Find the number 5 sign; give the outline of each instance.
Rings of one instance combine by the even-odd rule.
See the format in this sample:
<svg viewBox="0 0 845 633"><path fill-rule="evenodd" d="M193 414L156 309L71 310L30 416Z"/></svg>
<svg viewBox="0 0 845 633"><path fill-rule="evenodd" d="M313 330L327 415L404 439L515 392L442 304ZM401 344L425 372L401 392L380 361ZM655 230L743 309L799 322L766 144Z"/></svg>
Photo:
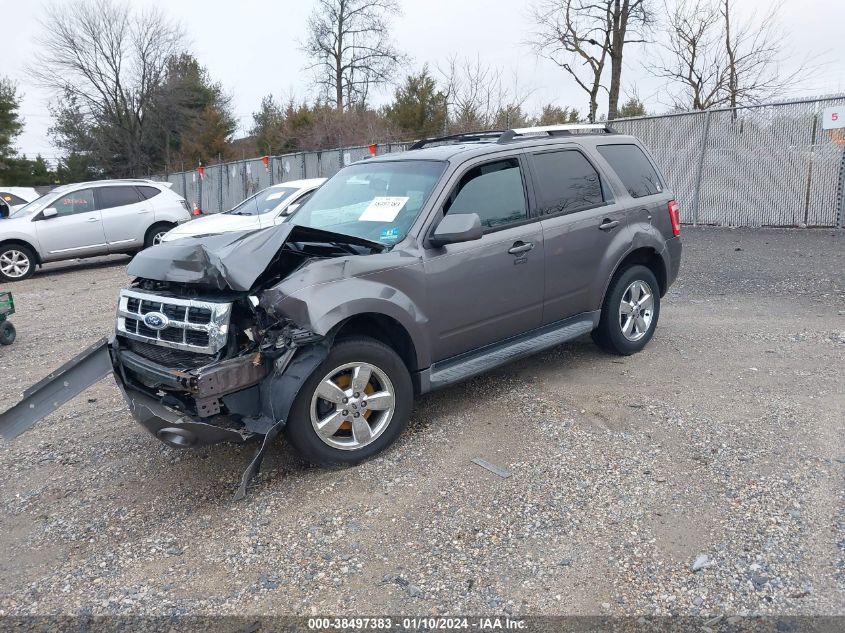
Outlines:
<svg viewBox="0 0 845 633"><path fill-rule="evenodd" d="M835 106L835 107L824 108L822 115L822 129L826 130L833 129L845 128L845 106Z"/></svg>

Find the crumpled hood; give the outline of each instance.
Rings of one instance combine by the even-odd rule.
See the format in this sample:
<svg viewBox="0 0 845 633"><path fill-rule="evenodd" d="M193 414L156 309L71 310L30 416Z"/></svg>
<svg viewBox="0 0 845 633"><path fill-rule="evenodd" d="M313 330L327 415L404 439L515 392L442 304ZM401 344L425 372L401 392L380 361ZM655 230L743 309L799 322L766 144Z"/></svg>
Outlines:
<svg viewBox="0 0 845 633"><path fill-rule="evenodd" d="M298 241L331 243L336 242L367 247L378 253L387 249L384 245L347 235L285 223L280 225L257 231L251 230L184 238L150 247L137 254L129 264L127 271L132 276L161 281L208 286L223 290L246 292L252 288L256 281L275 259L285 243Z"/></svg>

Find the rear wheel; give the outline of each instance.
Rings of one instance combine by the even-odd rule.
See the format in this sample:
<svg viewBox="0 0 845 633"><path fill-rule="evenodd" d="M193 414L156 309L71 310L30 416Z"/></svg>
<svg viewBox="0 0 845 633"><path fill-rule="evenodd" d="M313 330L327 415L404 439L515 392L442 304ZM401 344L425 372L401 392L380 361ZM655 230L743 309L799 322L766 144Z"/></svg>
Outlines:
<svg viewBox="0 0 845 633"><path fill-rule="evenodd" d="M11 345L16 338L16 330L12 323L7 321L3 321L0 325L0 344L5 345Z"/></svg>
<svg viewBox="0 0 845 633"><path fill-rule="evenodd" d="M326 359L305 382L294 401L285 431L288 440L308 461L321 466L338 466L356 464L377 454L394 442L408 424L412 407L413 392L409 373L401 359L392 349L376 340L362 337L342 340L335 344Z"/></svg>
<svg viewBox="0 0 845 633"><path fill-rule="evenodd" d="M170 223L156 223L147 232L145 239L145 248L155 245L160 243L164 235L172 229L174 225Z"/></svg>
<svg viewBox="0 0 845 633"><path fill-rule="evenodd" d="M620 355L629 355L642 350L652 337L658 322L660 307L659 285L651 270L641 265L634 265L616 274L605 296L598 328L593 333L593 340L605 350Z"/></svg>
<svg viewBox="0 0 845 633"><path fill-rule="evenodd" d="M0 278L6 281L20 281L28 278L33 274L36 264L36 257L32 250L28 247L21 244L8 244L0 247Z"/></svg>

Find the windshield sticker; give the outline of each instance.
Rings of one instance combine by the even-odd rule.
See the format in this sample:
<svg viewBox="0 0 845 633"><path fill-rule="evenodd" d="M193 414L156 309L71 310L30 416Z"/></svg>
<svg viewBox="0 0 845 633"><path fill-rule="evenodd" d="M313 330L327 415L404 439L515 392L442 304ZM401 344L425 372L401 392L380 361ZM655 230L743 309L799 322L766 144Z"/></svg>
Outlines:
<svg viewBox="0 0 845 633"><path fill-rule="evenodd" d="M400 232L400 227L391 227L382 230L379 237L380 241L389 241L394 242L398 240Z"/></svg>
<svg viewBox="0 0 845 633"><path fill-rule="evenodd" d="M271 193L271 194L267 196L266 201L269 201L278 199L282 197L285 193L284 191L278 191L280 192Z"/></svg>
<svg viewBox="0 0 845 633"><path fill-rule="evenodd" d="M390 222L394 221L397 216L409 199L408 197L396 196L388 197L376 196L368 205L359 218L359 221Z"/></svg>

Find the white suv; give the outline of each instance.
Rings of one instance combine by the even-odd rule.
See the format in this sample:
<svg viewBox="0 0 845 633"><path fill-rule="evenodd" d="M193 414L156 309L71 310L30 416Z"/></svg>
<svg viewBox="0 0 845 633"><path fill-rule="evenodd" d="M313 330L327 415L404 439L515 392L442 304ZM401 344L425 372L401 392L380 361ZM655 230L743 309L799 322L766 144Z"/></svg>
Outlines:
<svg viewBox="0 0 845 633"><path fill-rule="evenodd" d="M18 281L28 278L34 271L36 265L53 261L118 253L130 254L159 242L164 234L177 225L192 219L185 199L168 189L170 184L145 180L111 180L63 185L13 212L8 218L0 220L0 281Z"/></svg>

